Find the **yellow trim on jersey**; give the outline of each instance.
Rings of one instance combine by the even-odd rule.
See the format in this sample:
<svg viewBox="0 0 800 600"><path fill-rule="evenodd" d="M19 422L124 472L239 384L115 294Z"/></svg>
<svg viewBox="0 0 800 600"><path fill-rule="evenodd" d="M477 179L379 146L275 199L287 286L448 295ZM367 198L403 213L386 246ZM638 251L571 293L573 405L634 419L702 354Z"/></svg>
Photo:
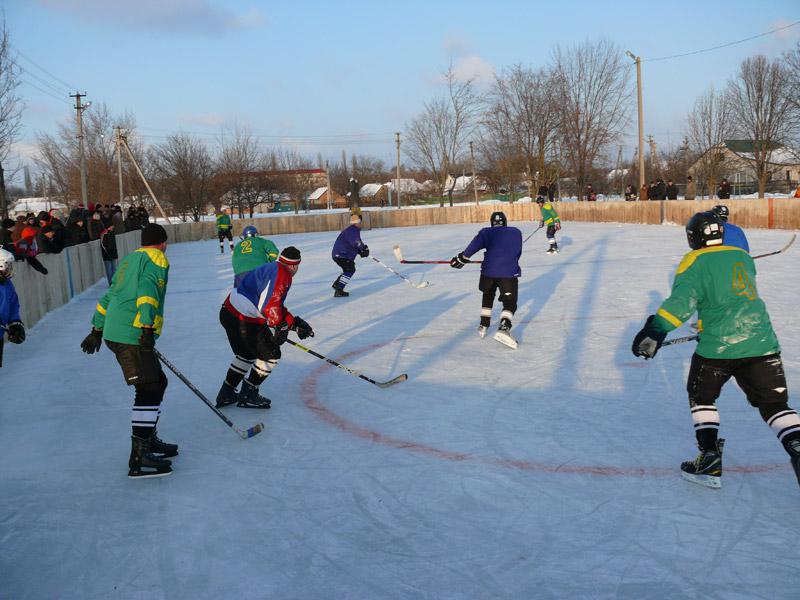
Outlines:
<svg viewBox="0 0 800 600"><path fill-rule="evenodd" d="M662 308L658 308L657 314L663 318L675 327L681 327L682 321L678 318Z"/></svg>
<svg viewBox="0 0 800 600"><path fill-rule="evenodd" d="M169 262L166 257L164 253L160 250L155 248L139 248L136 252L142 252L148 255L151 261L157 266L165 269L169 267Z"/></svg>
<svg viewBox="0 0 800 600"><path fill-rule="evenodd" d="M747 252L740 248L731 246L718 245L720 246L714 246L702 248L697 250L693 250L686 254L679 265L676 274L677 275L689 270L699 255L724 251L738 251L747 254Z"/></svg>
<svg viewBox="0 0 800 600"><path fill-rule="evenodd" d="M152 327L154 330L155 334L160 335L162 330L163 324L163 317L159 316L156 316L153 323ZM141 323L140 313L137 312L133 323L133 327L140 328L146 327Z"/></svg>
<svg viewBox="0 0 800 600"><path fill-rule="evenodd" d="M137 308L144 304L149 304L157 309L159 306L158 300L152 297L146 296L138 297L136 303Z"/></svg>
<svg viewBox="0 0 800 600"><path fill-rule="evenodd" d="M107 312L105 308L100 304L98 303L96 307L96 311L100 313L101 315L105 316Z"/></svg>

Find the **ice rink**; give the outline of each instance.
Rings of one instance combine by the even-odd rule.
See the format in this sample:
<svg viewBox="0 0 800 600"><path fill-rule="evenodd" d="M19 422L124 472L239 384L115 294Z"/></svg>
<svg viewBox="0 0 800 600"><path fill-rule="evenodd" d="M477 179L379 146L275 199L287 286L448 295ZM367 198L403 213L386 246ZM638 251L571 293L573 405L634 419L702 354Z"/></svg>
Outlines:
<svg viewBox="0 0 800 600"><path fill-rule="evenodd" d="M101 282L36 324L21 347L6 344L0 386L0 599L89 599L124 598L427 599L630 598L797 599L800 595L800 489L781 445L732 381L718 402L726 445L722 490L711 490L681 480L678 464L697 455L684 384L694 343L663 348L652 362L632 357L631 339L669 291L674 270L688 248L682 227L566 223L560 239L561 254L550 257L543 230L524 245L519 303L512 332L521 344L516 351L477 335L480 301L477 266L399 265L392 255L393 244L400 244L406 259L448 259L465 247L481 224L363 231L372 255L416 281L433 285L417 290L370 259L358 259L349 298L332 298L331 283L339 272L329 253L337 232L275 236L278 247L299 246L304 258L285 305L312 325L317 336L302 343L380 381L408 372L409 380L387 389L378 388L285 344L280 364L261 389L273 402L269 411L229 407L223 411L242 428L263 420L265 432L242 441L171 373L159 429L162 438L181 445L170 477L139 481L127 479L132 396L110 351L87 357L78 348L106 283ZM213 400L232 356L217 314L233 276L228 251L221 257L215 240L171 246L164 333L157 347ZM800 407L800 322L796 308L800 292L800 247L757 261L758 285L782 344L792 406ZM753 255L781 248L791 231L748 231ZM536 225L512 222L527 236ZM496 303L492 330L498 324L500 308ZM673 336L690 334L686 325Z"/></svg>

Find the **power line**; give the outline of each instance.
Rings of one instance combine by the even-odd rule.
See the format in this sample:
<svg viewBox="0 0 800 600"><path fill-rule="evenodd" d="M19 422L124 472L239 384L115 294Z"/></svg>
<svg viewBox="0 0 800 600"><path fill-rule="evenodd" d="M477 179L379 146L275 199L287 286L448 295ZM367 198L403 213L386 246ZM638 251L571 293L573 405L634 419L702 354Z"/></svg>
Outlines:
<svg viewBox="0 0 800 600"><path fill-rule="evenodd" d="M15 63L19 69L21 73L24 73L34 78L53 92L67 96L70 90L65 90L61 88L54 85L45 79L32 72L31 70L25 68L17 63Z"/></svg>
<svg viewBox="0 0 800 600"><path fill-rule="evenodd" d="M394 132L376 132L374 133L321 134L319 135L288 135L257 133L248 133L251 137L267 139L309 141L313 142L325 140L358 140L371 141L366 138L374 138L378 141L388 136L394 135ZM135 130L154 131L159 131L173 134L180 133L203 136L209 136L216 137L222 135L227 135L231 132L223 130L214 132L208 131L191 131L179 129L172 129L137 126Z"/></svg>
<svg viewBox="0 0 800 600"><path fill-rule="evenodd" d="M18 48L14 47L15 50L18 55L31 64L65 87L67 91L68 90L78 89L78 87L70 84L61 79L31 59L19 50Z"/></svg>
<svg viewBox="0 0 800 600"><path fill-rule="evenodd" d="M648 59L641 59L642 62L652 62L661 61L684 57L704 53L750 41L788 29L798 25L800 21L796 21L792 23L763 33L712 47L684 53L660 57Z"/></svg>
<svg viewBox="0 0 800 600"><path fill-rule="evenodd" d="M62 97L57 96L53 93L45 89L38 86L32 82L27 80L23 78L20 78L24 83L45 94L59 101L64 102L69 105L72 104L68 101L67 101Z"/></svg>

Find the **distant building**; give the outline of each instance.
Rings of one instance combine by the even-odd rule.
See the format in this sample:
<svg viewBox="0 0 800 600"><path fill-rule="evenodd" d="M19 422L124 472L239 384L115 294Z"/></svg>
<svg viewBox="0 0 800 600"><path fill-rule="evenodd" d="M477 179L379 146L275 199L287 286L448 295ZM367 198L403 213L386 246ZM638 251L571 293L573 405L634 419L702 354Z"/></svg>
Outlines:
<svg viewBox="0 0 800 600"><path fill-rule="evenodd" d="M688 172L696 178L702 178L704 166L711 160L715 161L719 166L716 172L732 181L737 180L744 181L757 181L757 176L753 168L754 152L754 140L726 140L721 143L709 149L689 167ZM773 147L768 165L769 175L768 182L782 181L795 182L800 181L800 154L796 151L776 143Z"/></svg>
<svg viewBox="0 0 800 600"><path fill-rule="evenodd" d="M31 197L29 198L21 198L9 205L9 214L15 217L21 215L25 216L28 212L37 215L40 211L48 212L52 209L64 211L68 210L66 205L60 202L47 198Z"/></svg>
<svg viewBox="0 0 800 600"><path fill-rule="evenodd" d="M328 204L328 188L324 186L323 187L319 187L309 194L307 198L309 208L314 209L327 208ZM348 205L347 199L342 195L333 190L331 192L331 206L334 208L346 208Z"/></svg>
<svg viewBox="0 0 800 600"><path fill-rule="evenodd" d="M378 183L370 183L362 186L359 190L359 196L361 205L370 206L385 206L388 202L388 189L385 185Z"/></svg>

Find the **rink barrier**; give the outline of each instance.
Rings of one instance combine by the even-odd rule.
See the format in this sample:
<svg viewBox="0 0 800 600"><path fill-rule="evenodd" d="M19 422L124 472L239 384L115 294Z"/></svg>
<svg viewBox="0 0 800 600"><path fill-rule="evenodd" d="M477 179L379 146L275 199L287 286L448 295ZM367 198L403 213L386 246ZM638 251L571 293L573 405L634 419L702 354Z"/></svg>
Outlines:
<svg viewBox="0 0 800 600"><path fill-rule="evenodd" d="M727 200L624 202L559 202L555 207L563 221L632 223L639 224L685 224L692 214L724 202L730 209L730 220L743 228L800 229L800 199L784 198ZM24 263L16 262L14 283L20 298L22 320L29 328L49 312L65 303L105 277L99 241L68 248L58 255L39 255L39 259L50 271L46 277ZM363 211L364 228L415 227L464 223L487 224L492 211L503 210L510 221L538 222L541 218L538 206L532 202L456 206ZM349 211L322 214L306 213L233 220L234 242L247 225L255 225L262 236L342 230L349 224ZM217 238L214 221L165 225L170 244ZM120 259L140 246L140 231L115 236Z"/></svg>

